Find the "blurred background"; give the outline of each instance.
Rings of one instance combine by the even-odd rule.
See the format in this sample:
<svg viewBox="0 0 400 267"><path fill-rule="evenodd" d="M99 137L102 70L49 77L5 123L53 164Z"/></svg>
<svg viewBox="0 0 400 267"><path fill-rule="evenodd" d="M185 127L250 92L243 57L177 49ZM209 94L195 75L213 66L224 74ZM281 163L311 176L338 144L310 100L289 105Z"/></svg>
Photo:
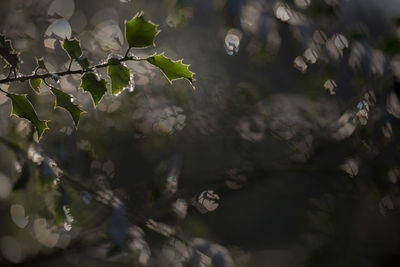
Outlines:
<svg viewBox="0 0 400 267"><path fill-rule="evenodd" d="M400 2L394 0L38 0L2 0L0 4L0 30L13 44L23 62L18 72L29 75L36 67L36 58L43 58L47 69L52 72L68 69L69 58L60 46L65 38L79 38L85 56L95 64L105 61L112 54L124 55L127 49L124 39L124 22L140 11L161 29L155 47L133 50L134 55L143 56L164 51L169 58L183 59L195 74L194 89L185 79L169 83L159 70L143 62L127 62L133 73L130 89L118 95L107 94L95 110L89 95L80 89L80 75L64 76L52 84L74 96L74 102L86 109L76 130L68 112L54 108L54 98L43 84L39 94L34 93L27 83L0 84L3 90L26 94L36 108L39 118L52 120L39 143L29 122L10 115L11 104L4 94L0 94L0 265L53 266L227 266L271 267L318 266L400 266L400 155L399 130L400 108ZM5 67L0 78L5 78L9 71ZM106 78L105 68L98 72Z"/></svg>

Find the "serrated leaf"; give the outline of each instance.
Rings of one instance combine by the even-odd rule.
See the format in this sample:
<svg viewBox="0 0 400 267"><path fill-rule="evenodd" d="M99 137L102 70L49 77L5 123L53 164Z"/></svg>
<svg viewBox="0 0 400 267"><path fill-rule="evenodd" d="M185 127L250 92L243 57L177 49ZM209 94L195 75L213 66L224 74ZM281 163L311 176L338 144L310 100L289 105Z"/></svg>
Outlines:
<svg viewBox="0 0 400 267"><path fill-rule="evenodd" d="M77 127L79 122L81 113L85 112L76 105L72 103L72 96L56 88L52 87L50 90L56 97L56 102L55 107L60 107L66 109L70 114L74 122L76 127Z"/></svg>
<svg viewBox="0 0 400 267"><path fill-rule="evenodd" d="M80 42L76 39L70 39L72 40L65 39L63 43L63 47L68 54L69 56L72 60L77 58L81 57L82 53L81 47L80 46Z"/></svg>
<svg viewBox="0 0 400 267"><path fill-rule="evenodd" d="M125 37L128 44L131 49L133 47L138 48L142 48L154 45L154 39L159 32L158 25L151 22L147 20L143 17L143 12L139 12L130 20L125 22Z"/></svg>
<svg viewBox="0 0 400 267"><path fill-rule="evenodd" d="M111 82L112 94L116 94L123 90L125 88L129 86L130 80L130 69L126 67L121 64L116 64L118 65L109 65L107 69L108 76L111 78Z"/></svg>
<svg viewBox="0 0 400 267"><path fill-rule="evenodd" d="M65 39L63 43L63 47L64 49L68 54L71 60L76 60L83 70L87 70L90 64L89 60L86 58L82 56L82 50L80 45L80 41L76 39L70 39L72 40Z"/></svg>
<svg viewBox="0 0 400 267"><path fill-rule="evenodd" d="M30 87L35 91L38 93L40 92L39 89L42 81L40 80L42 79L37 78L35 79L33 79L29 80Z"/></svg>
<svg viewBox="0 0 400 267"><path fill-rule="evenodd" d="M12 110L11 115L15 115L19 117L24 118L30 121L35 127L37 131L38 135L38 139L40 139L43 133L46 129L49 129L47 123L47 121L43 121L39 119L36 113L34 108L31 103L27 98L26 95L20 95L9 93L7 93L7 95L12 101Z"/></svg>
<svg viewBox="0 0 400 267"><path fill-rule="evenodd" d="M96 107L98 103L107 91L106 84L107 86L107 81L103 79L99 79L96 74L92 73L87 73L83 75L81 79L81 83L80 87L85 91L89 92L91 95L94 102L94 104Z"/></svg>
<svg viewBox="0 0 400 267"><path fill-rule="evenodd" d="M161 69L164 74L168 79L170 83L174 80L182 78L188 79L191 84L193 81L193 77L194 73L189 70L189 64L183 64L182 60L176 61L174 61L166 57L165 57L164 53L160 53L162 54L154 54L153 56L146 58L147 61Z"/></svg>

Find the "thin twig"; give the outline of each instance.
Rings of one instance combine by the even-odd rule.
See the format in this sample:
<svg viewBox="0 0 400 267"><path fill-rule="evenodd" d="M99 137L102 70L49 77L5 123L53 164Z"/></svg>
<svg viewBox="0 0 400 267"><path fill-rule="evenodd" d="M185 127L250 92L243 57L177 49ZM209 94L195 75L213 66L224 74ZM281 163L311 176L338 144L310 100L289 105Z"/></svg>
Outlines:
<svg viewBox="0 0 400 267"><path fill-rule="evenodd" d="M54 73L36 74L29 75L16 77L12 78L8 77L4 79L0 80L0 84L14 82L23 82L27 80L38 79L43 79L52 77L57 76L63 76L77 74L84 74L84 73L93 71L94 69L98 69L107 67L111 65L117 65L121 62L128 61L143 61L147 59L145 58L139 58L132 56L127 56L125 57L120 59L119 58L117 62L109 62L101 64L96 65L84 70L70 70L59 72ZM7 93L5 91L1 90L3 93Z"/></svg>
<svg viewBox="0 0 400 267"><path fill-rule="evenodd" d="M131 49L131 47L129 47L126 52L124 57L127 57Z"/></svg>

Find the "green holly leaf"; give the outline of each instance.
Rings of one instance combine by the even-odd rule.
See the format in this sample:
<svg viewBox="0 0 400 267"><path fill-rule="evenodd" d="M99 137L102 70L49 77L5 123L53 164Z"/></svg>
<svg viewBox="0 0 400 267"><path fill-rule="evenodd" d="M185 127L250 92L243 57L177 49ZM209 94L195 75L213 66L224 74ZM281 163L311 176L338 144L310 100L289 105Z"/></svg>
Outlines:
<svg viewBox="0 0 400 267"><path fill-rule="evenodd" d="M56 100L55 107L58 107L66 109L70 114L71 115L76 127L77 127L79 122L81 113L85 112L77 106L78 105L73 104L72 99L73 97L71 95L64 92L56 88L53 87L49 90L56 96Z"/></svg>
<svg viewBox="0 0 400 267"><path fill-rule="evenodd" d="M189 70L189 64L183 64L183 60L175 61L172 60L164 56L164 53L159 54L154 54L153 56L146 58L147 61L152 64L160 68L171 84L173 80L184 78L188 80L192 85L193 81L193 77L194 73Z"/></svg>
<svg viewBox="0 0 400 267"><path fill-rule="evenodd" d="M80 45L80 41L76 39L70 39L72 40L65 39L63 43L63 47L64 49L68 54L71 60L71 61L76 60L83 70L87 70L89 67L90 63L88 59L82 56L82 50Z"/></svg>
<svg viewBox="0 0 400 267"><path fill-rule="evenodd" d="M81 83L80 87L85 91L89 92L91 95L94 102L94 104L96 107L98 103L107 91L106 84L107 86L107 81L103 79L98 78L96 74L92 73L87 73L83 75L81 79Z"/></svg>
<svg viewBox="0 0 400 267"><path fill-rule="evenodd" d="M12 101L12 110L11 115L15 115L21 118L24 118L30 121L35 127L37 131L38 137L39 140L46 129L49 129L47 123L47 121L43 121L39 119L36 113L34 108L31 103L27 98L26 95L20 95L9 93L7 93L7 97L9 97Z"/></svg>
<svg viewBox="0 0 400 267"><path fill-rule="evenodd" d="M159 32L158 25L151 22L147 20L143 17L143 12L139 12L130 20L125 22L125 37L128 44L131 49L133 47L138 48L142 48L154 45L154 39Z"/></svg>
<svg viewBox="0 0 400 267"><path fill-rule="evenodd" d="M77 59L77 58L81 57L82 53L81 47L80 46L80 42L76 39L70 39L72 40L65 39L63 43L63 47L68 54L71 60Z"/></svg>
<svg viewBox="0 0 400 267"><path fill-rule="evenodd" d="M41 81L42 83L41 79L37 78L35 79L33 79L29 80L29 83L32 89L38 93L40 92L39 87L40 89Z"/></svg>
<svg viewBox="0 0 400 267"><path fill-rule="evenodd" d="M115 65L109 65L107 69L108 76L111 78L111 82L112 94L116 94L123 90L125 88L129 86L130 82L130 69L125 66L121 64L117 64Z"/></svg>

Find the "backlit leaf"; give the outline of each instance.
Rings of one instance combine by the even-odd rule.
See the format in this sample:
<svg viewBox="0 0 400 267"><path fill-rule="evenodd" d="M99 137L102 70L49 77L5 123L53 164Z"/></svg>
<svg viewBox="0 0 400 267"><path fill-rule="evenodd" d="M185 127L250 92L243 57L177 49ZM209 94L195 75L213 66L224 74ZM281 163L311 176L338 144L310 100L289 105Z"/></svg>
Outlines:
<svg viewBox="0 0 400 267"><path fill-rule="evenodd" d="M72 60L78 58L82 55L82 51L80 46L80 42L76 39L70 39L72 40L65 39L63 43L63 47L68 54L69 56Z"/></svg>
<svg viewBox="0 0 400 267"><path fill-rule="evenodd" d="M147 58L146 60L150 63L160 68L164 74L168 79L171 82L176 79L184 78L188 79L192 84L193 80L193 77L194 73L189 70L189 64L183 64L182 60L176 61L174 61L166 57L165 57L164 53L160 53L162 54L155 54L152 56Z"/></svg>
<svg viewBox="0 0 400 267"><path fill-rule="evenodd" d="M76 105L72 103L72 96L56 88L52 87L51 89L52 93L56 96L56 102L55 107L60 107L65 109L69 112L73 119L76 127L77 127L79 122L81 113L85 112Z"/></svg>
<svg viewBox="0 0 400 267"><path fill-rule="evenodd" d="M37 92L39 93L39 89L42 81L40 80L42 79L37 78L35 79L33 79L29 80L29 83L32 89Z"/></svg>
<svg viewBox="0 0 400 267"><path fill-rule="evenodd" d="M111 78L111 83L112 93L115 94L119 93L121 91L125 88L129 86L130 80L130 69L126 67L121 64L116 64L118 65L109 65L107 69L108 76Z"/></svg>
<svg viewBox="0 0 400 267"><path fill-rule="evenodd" d="M157 25L145 19L142 12L135 15L131 20L125 22L125 37L128 44L131 49L131 47L140 48L146 47L154 45L154 39L159 32Z"/></svg>
<svg viewBox="0 0 400 267"><path fill-rule="evenodd" d="M26 95L20 95L9 93L7 93L7 95L12 101L12 110L11 115L15 115L19 117L24 118L30 121L35 127L37 131L38 135L39 140L45 130L48 129L47 122L45 121L40 120L37 115L34 108L31 103L27 98Z"/></svg>
<svg viewBox="0 0 400 267"><path fill-rule="evenodd" d="M92 73L87 73L83 75L81 79L81 83L80 87L85 91L89 92L91 95L94 102L95 107L101 99L103 97L107 90L106 86L107 84L106 80L98 78L96 74Z"/></svg>
<svg viewBox="0 0 400 267"><path fill-rule="evenodd" d="M89 60L86 58L82 56L82 51L80 46L80 42L76 39L70 39L72 40L65 39L63 43L63 47L68 54L71 60L76 60L83 70L87 70L90 64Z"/></svg>

